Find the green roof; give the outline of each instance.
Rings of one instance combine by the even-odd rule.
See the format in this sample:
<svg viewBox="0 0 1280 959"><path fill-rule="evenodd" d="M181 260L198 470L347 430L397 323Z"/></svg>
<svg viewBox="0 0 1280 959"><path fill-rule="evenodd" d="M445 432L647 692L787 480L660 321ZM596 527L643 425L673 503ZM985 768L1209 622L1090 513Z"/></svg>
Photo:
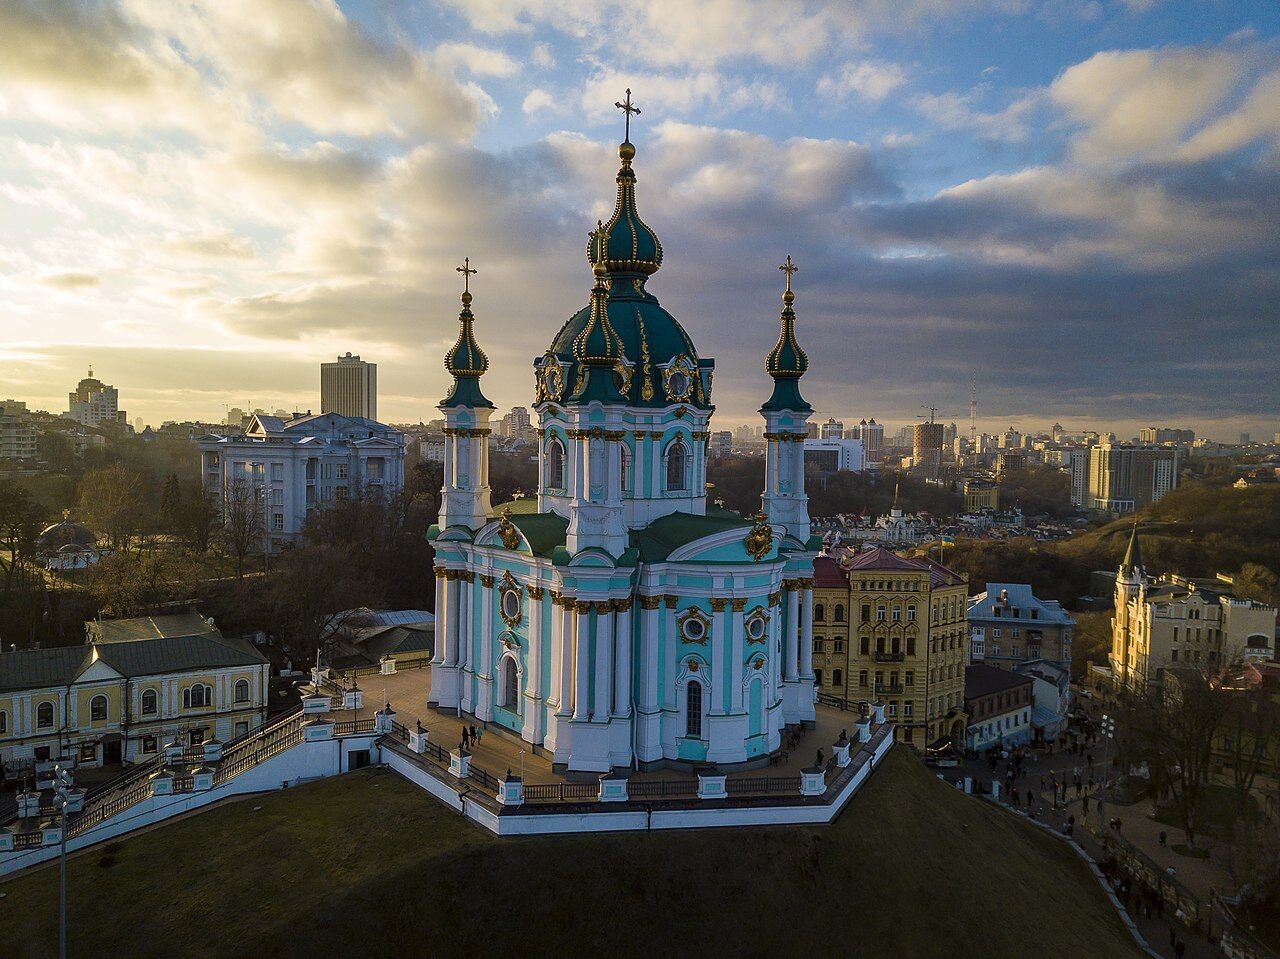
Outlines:
<svg viewBox="0 0 1280 959"><path fill-rule="evenodd" d="M528 541L532 551L535 555L549 558L556 547L564 546L567 538L568 520L553 512L518 515L512 514L511 522L524 536Z"/></svg>
<svg viewBox="0 0 1280 959"><path fill-rule="evenodd" d="M662 562L678 548L702 538L731 529L751 529L752 523L736 513L719 507L709 507L705 515L676 512L657 519L644 528L632 531L632 543L638 548L642 562Z"/></svg>
<svg viewBox="0 0 1280 959"><path fill-rule="evenodd" d="M504 510L509 510L512 516L538 514L538 499L536 495L526 495L508 501L493 508L490 518L496 520L501 516Z"/></svg>

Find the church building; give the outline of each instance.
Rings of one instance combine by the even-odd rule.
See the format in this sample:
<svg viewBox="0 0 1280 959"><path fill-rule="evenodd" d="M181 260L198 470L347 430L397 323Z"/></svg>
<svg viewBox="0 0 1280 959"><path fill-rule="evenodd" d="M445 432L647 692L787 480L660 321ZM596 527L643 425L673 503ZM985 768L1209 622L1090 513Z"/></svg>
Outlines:
<svg viewBox="0 0 1280 959"><path fill-rule="evenodd" d="M593 279L589 302L562 326L534 365L539 481L537 496L491 505L487 452L493 406L480 389L489 361L477 343L469 282L464 287L458 339L444 361L455 382L440 407L446 419L444 475L439 523L429 533L436 552L436 642L429 704L506 728L549 753L559 770L603 772L616 768L705 763L731 768L758 764L779 749L784 726L813 723L815 694L812 654L813 562L821 543L811 532L804 483L803 447L811 408L798 389L809 360L796 340L789 256L778 341L764 362L774 388L762 408L768 443L761 512L750 519L707 502L706 472L715 361L700 355L690 335L647 287L663 260L662 244L637 213L634 147L628 136L620 146L613 216L591 233L586 252Z"/></svg>

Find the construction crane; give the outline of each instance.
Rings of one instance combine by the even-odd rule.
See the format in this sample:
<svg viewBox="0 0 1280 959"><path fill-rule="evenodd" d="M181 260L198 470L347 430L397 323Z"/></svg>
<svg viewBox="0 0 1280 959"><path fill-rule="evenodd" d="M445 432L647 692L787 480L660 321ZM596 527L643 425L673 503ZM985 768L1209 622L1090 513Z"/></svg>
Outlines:
<svg viewBox="0 0 1280 959"><path fill-rule="evenodd" d="M977 407L977 392L976 369L972 377L971 387L970 410L970 440L971 444L976 450L976 445L977 429L976 425Z"/></svg>
<svg viewBox="0 0 1280 959"><path fill-rule="evenodd" d="M929 423L934 423L936 415L939 411L939 408L935 407L922 405L920 408L930 412Z"/></svg>

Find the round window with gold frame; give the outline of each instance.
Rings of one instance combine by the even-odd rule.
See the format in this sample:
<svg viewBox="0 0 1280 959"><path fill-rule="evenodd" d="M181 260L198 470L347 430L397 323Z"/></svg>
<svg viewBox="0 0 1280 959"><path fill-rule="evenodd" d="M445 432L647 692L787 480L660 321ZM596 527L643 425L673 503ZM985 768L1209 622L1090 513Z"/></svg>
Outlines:
<svg viewBox="0 0 1280 959"><path fill-rule="evenodd" d="M668 400L673 401L684 401L688 400L693 390L696 368L688 356L682 354L674 359L668 367L663 370L663 381L664 391Z"/></svg>

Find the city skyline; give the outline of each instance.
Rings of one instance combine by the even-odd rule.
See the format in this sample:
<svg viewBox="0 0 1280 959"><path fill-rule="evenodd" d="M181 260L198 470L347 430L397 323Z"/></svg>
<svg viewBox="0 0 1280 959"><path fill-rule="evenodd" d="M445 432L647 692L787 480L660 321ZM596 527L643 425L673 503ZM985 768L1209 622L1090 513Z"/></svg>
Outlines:
<svg viewBox="0 0 1280 959"><path fill-rule="evenodd" d="M181 14L132 3L75 8L18 3L0 12L16 53L0 66L5 157L0 163L1 377L9 394L52 411L90 362L118 388L130 413L152 422L206 418L248 396L269 410L318 394L318 364L350 349L379 362L381 418L398 423L431 419L449 381L439 359L456 332L457 263L474 262L476 337L492 358L491 397L503 409L531 401L533 356L588 295L591 275L580 255L588 227L612 205L613 152L623 126L613 103L629 85L644 112L633 129L640 199L668 254L652 288L719 362L717 427L750 423L767 380L758 359L774 336L783 257L798 260L796 311L814 360L810 393L819 418L869 414L892 424L911 423L924 403L964 426L975 369L984 431L1041 422L1130 433L1151 424L1187 427L1220 440L1280 430L1271 356L1279 255L1275 233L1280 14L1263 8L1205 10L1173 3L801 6L789 4L584 5L573 18L534 1L496 5L257 4L248 18L229 4L196 4ZM59 59L59 37L84 50L83 64Z"/></svg>

